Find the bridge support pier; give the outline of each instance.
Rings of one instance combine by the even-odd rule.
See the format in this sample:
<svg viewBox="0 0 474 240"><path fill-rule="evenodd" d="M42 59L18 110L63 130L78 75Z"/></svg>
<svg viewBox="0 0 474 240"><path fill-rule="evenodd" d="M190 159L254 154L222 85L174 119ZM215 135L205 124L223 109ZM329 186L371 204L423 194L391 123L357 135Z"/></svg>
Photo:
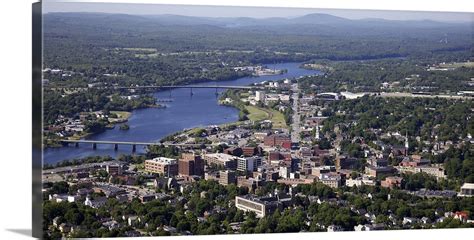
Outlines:
<svg viewBox="0 0 474 240"><path fill-rule="evenodd" d="M114 150L117 151L118 149L118 144L114 144Z"/></svg>
<svg viewBox="0 0 474 240"><path fill-rule="evenodd" d="M136 146L134 143L132 146L132 152L136 152Z"/></svg>
<svg viewBox="0 0 474 240"><path fill-rule="evenodd" d="M93 149L96 150L97 148L97 143L93 143Z"/></svg>
<svg viewBox="0 0 474 240"><path fill-rule="evenodd" d="M190 94L192 97L193 93L193 88L190 88Z"/></svg>
<svg viewBox="0 0 474 240"><path fill-rule="evenodd" d="M79 147L79 143L75 143L75 147Z"/></svg>

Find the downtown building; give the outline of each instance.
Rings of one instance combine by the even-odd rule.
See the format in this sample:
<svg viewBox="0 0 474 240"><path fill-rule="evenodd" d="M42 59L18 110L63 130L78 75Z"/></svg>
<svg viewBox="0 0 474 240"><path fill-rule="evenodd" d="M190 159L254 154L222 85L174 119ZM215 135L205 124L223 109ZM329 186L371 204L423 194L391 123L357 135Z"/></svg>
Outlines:
<svg viewBox="0 0 474 240"><path fill-rule="evenodd" d="M229 154L221 153L214 153L210 154L207 154L203 155L203 159L206 163L208 166L215 165L225 167L223 168L228 169L235 170L237 167L237 162L240 158Z"/></svg>
<svg viewBox="0 0 474 240"><path fill-rule="evenodd" d="M262 158L257 156L253 156L253 157L242 158L238 158L237 161L237 170L241 172L250 172L257 171L257 168L262 165Z"/></svg>
<svg viewBox="0 0 474 240"><path fill-rule="evenodd" d="M281 194L277 193L269 196L259 197L253 195L237 196L235 198L235 204L236 208L248 212L254 212L258 218L262 218L273 213L277 209L286 207L292 205L292 199L291 195L285 194Z"/></svg>
<svg viewBox="0 0 474 240"><path fill-rule="evenodd" d="M203 176L204 168L203 160L202 160L201 156L197 155L193 153L183 153L181 157L178 162L178 174L181 176Z"/></svg>
<svg viewBox="0 0 474 240"><path fill-rule="evenodd" d="M266 136L264 139L264 146L271 147L280 147L288 149L291 149L291 140L289 136L285 135L269 135L271 136Z"/></svg>
<svg viewBox="0 0 474 240"><path fill-rule="evenodd" d="M219 174L219 178L218 180L219 184L226 186L230 184L235 184L237 183L236 172L231 170L226 170L224 171L220 171Z"/></svg>
<svg viewBox="0 0 474 240"><path fill-rule="evenodd" d="M322 183L332 188L339 188L342 184L342 179L340 175L338 174L331 173L328 173L320 175L319 180Z"/></svg>
<svg viewBox="0 0 474 240"><path fill-rule="evenodd" d="M145 171L153 173L161 174L165 176L174 176L178 174L178 163L176 159L167 158L163 157L160 157L152 159L148 160L145 160Z"/></svg>

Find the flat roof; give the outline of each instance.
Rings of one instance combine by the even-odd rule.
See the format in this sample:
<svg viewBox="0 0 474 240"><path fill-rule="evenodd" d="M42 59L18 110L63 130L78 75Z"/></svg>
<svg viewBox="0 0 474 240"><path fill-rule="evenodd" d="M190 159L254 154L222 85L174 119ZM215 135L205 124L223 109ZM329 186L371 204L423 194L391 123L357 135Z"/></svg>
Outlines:
<svg viewBox="0 0 474 240"><path fill-rule="evenodd" d="M464 183L461 188L467 188L474 189L474 183Z"/></svg>
<svg viewBox="0 0 474 240"><path fill-rule="evenodd" d="M151 161L156 163L167 164L176 164L177 162L177 160L176 159L161 157L157 157L159 158L150 159L145 161Z"/></svg>
<svg viewBox="0 0 474 240"><path fill-rule="evenodd" d="M214 153L210 154L205 154L204 157L210 157L222 162L224 162L233 161L237 159L242 159L240 158L229 154L221 153Z"/></svg>

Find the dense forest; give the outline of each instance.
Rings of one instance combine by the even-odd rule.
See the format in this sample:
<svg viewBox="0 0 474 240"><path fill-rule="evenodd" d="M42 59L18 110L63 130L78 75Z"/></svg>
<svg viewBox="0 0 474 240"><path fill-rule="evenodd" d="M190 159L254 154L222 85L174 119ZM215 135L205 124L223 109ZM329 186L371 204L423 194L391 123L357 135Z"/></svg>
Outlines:
<svg viewBox="0 0 474 240"><path fill-rule="evenodd" d="M421 91L426 92L449 92L453 93L465 90L474 90L474 86L467 84L473 75L473 68L462 66L449 71L427 71L428 67L439 59L432 59L428 61L422 59L402 58L396 58L394 59L386 59L363 61L332 61L322 60L310 62L318 64L326 69L324 75L309 76L299 80L299 82L308 93L315 92L331 92L350 91L354 92L373 91L380 91L384 83L388 83L394 86L393 90L415 92ZM384 91L392 91L389 89L384 89Z"/></svg>
<svg viewBox="0 0 474 240"><path fill-rule="evenodd" d="M119 14L66 13L51 13L44 16L44 63L46 67L77 71L85 74L84 77L92 79L103 74L118 74L138 82L151 81L161 83L198 81L205 79L224 79L235 78L231 72L229 66L253 63L266 63L310 60L315 59L344 60L361 60L400 57L407 57L421 59L431 59L435 58L439 61L456 61L468 59L472 52L472 38L470 24L454 24L393 21L358 21L331 19L324 15L310 15L298 20L273 22L269 20L254 20L252 24L245 24L229 27L228 20L214 19L200 21L177 16L172 19L161 16L135 16ZM448 42L442 41L446 36L450 37Z"/></svg>
<svg viewBox="0 0 474 240"><path fill-rule="evenodd" d="M113 93L109 91L101 89L90 89L86 91L79 91L66 94L65 92L46 90L44 91L43 106L43 119L46 124L52 124L57 118L60 115L67 117L79 117L79 112L100 111L130 111L135 109L153 106L156 104L156 99L152 96L147 94L143 94L137 98L129 100L120 96L119 93Z"/></svg>
<svg viewBox="0 0 474 240"><path fill-rule="evenodd" d="M183 84L207 81L231 80L252 74L245 71L235 71L233 67L267 63L297 61L325 61L336 71L320 76L308 77L302 80L303 87L310 90L310 85L315 85L322 90L350 90L357 91L378 89L383 81L401 81L402 86L427 86L455 91L465 90L464 81L471 73L470 69L462 69L439 74L427 73L422 66L442 61L465 61L472 57L472 38L469 24L449 24L445 23L365 20L355 21L322 14L314 14L292 19L251 19L199 18L179 16L136 16L120 14L80 13L49 13L44 15L44 67L50 69L60 69L61 72L45 71L43 78L48 80L48 87L83 88L94 86L126 86L160 84ZM142 100L130 101L120 100L111 93L96 89L65 94L53 90L44 92L45 122L52 122L59 114L70 116L81 111L96 110L129 110L146 106L151 101L145 96ZM420 81L403 81L410 74L420 74ZM448 36L450 41L443 41Z"/></svg>
<svg viewBox="0 0 474 240"><path fill-rule="evenodd" d="M472 110L474 106L472 100L452 100L436 98L431 99L423 98L382 98L367 96L357 99L330 103L326 112L329 117L325 122L325 129L329 129L337 123L346 123L357 122L348 129L351 136L362 136L368 139L374 139L370 132L366 131L368 129L380 129L384 132L392 131L397 132L406 133L411 136L420 136L420 140L433 140L435 136L442 141L450 140L456 142L460 138L464 138L469 134L474 135L474 122Z"/></svg>

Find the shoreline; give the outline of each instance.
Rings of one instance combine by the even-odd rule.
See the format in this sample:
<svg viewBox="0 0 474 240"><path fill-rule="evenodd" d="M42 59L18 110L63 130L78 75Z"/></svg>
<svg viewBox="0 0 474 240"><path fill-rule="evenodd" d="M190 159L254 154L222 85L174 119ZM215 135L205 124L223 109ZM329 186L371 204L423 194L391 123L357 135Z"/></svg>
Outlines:
<svg viewBox="0 0 474 240"><path fill-rule="evenodd" d="M283 74L276 75L268 79L269 76L247 76L236 79L232 79L229 81L236 81L236 85L248 86L260 81L254 79L261 79L261 81L277 81L286 78L297 78L302 76L300 75L311 75L318 71L311 70L299 73L300 70L307 70L300 67L302 62L282 62L270 67L288 70L287 73ZM218 126L222 128L227 128L247 123L244 121L239 121L237 117L234 119L226 119L224 123L220 123L214 124L213 123L205 124L205 126ZM184 127L179 130L171 132L167 134L162 137L160 137L158 141L163 142L167 140L171 136L179 134L192 129L205 127L202 125L198 125L190 124L190 127ZM240 109L234 106L227 104L219 104L219 105L232 108L238 110L237 115ZM103 154L97 153L90 153L90 156L100 156ZM65 160L69 159L73 159L76 154L74 154L63 159ZM217 81L207 81L204 83L199 84L211 84ZM157 91L153 91L155 94L164 91L161 90ZM52 161L63 161L58 159ZM115 155L111 153L107 153L109 155ZM160 97L155 95L157 99ZM218 102L218 99L213 100ZM149 107L144 107L145 110ZM52 157L55 159L57 157Z"/></svg>

